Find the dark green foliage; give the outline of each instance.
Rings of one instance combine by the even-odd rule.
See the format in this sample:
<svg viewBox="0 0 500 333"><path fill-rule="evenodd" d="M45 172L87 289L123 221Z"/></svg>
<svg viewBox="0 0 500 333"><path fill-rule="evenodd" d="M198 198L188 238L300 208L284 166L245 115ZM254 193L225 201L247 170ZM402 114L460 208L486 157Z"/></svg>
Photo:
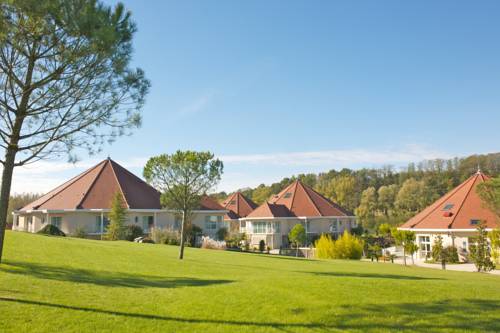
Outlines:
<svg viewBox="0 0 500 333"><path fill-rule="evenodd" d="M14 194L10 196L9 202L7 220L7 224L11 226L13 223L13 216L12 212L20 209L26 205L34 201L40 197L42 195L35 193L24 193L20 194Z"/></svg>
<svg viewBox="0 0 500 333"><path fill-rule="evenodd" d="M186 235L186 241L188 246L196 246L196 241L197 237L201 236L203 231L199 226L193 224L189 224L189 227L187 228Z"/></svg>
<svg viewBox="0 0 500 333"><path fill-rule="evenodd" d="M140 226L136 225L128 225L125 227L124 234L124 239L130 241L135 241L133 240L144 235L143 229Z"/></svg>
<svg viewBox="0 0 500 333"><path fill-rule="evenodd" d="M227 236L228 238L229 233L227 229L228 228L222 227L217 230L216 235L217 240L222 241L226 240Z"/></svg>
<svg viewBox="0 0 500 333"><path fill-rule="evenodd" d="M444 249L444 254L447 260L447 262L452 263L459 263L459 257L457 248L453 246L449 246Z"/></svg>
<svg viewBox="0 0 500 333"><path fill-rule="evenodd" d="M48 224L36 233L41 234L56 236L60 236L64 237L66 236L64 232L63 232L57 227L51 224Z"/></svg>
<svg viewBox="0 0 500 333"><path fill-rule="evenodd" d="M264 252L266 247L265 241L264 240L260 240L259 245L259 252Z"/></svg>

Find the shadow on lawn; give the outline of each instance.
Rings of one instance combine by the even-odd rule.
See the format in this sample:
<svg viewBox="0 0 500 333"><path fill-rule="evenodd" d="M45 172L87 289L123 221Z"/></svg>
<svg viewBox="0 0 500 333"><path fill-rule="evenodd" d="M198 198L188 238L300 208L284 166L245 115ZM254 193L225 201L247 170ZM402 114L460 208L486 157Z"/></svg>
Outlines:
<svg viewBox="0 0 500 333"><path fill-rule="evenodd" d="M204 286L222 284L234 282L230 280L212 280L181 277L165 277L114 272L100 271L54 266L48 266L31 263L12 261L6 261L7 266L0 267L0 271L13 274L28 275L32 276L36 278L71 282L92 284L100 286L117 287L144 288L150 287L153 288L171 288Z"/></svg>
<svg viewBox="0 0 500 333"><path fill-rule="evenodd" d="M355 330L365 332L394 331L420 332L425 331L455 331L496 332L500 331L500 306L498 301L490 300L446 300L438 302L355 305L347 305L341 306L341 312L326 316L317 323L270 322L193 318L187 318L149 314L134 313L66 305L22 299L0 297L0 302L5 302L83 312L120 316L133 319L158 320L183 324L203 324L224 325L238 327L250 327L272 329L289 332L308 330L328 331L339 330ZM316 309L317 312L324 309Z"/></svg>
<svg viewBox="0 0 500 333"><path fill-rule="evenodd" d="M368 273L341 272L301 272L304 273L311 274L321 276L339 277L360 278L373 278L384 279L407 280L446 280L441 278L434 278L414 276L406 275L390 274Z"/></svg>

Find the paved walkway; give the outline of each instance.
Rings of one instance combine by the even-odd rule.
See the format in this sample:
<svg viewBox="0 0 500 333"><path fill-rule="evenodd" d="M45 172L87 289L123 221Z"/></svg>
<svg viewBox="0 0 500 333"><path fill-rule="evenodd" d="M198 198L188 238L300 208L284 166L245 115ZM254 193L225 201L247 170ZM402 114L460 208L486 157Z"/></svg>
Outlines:
<svg viewBox="0 0 500 333"><path fill-rule="evenodd" d="M466 264L450 264L446 265L446 269L452 271L453 271L476 272L476 268L474 264L464 263ZM416 266L429 268L436 269L442 269L441 264L435 264L425 263L424 261L416 260L415 259L415 264ZM395 260L395 264L399 264L403 265L404 263L403 258L399 258ZM499 275L500 275L500 270L495 270L488 273L492 274ZM407 258L407 264L411 265L411 258Z"/></svg>

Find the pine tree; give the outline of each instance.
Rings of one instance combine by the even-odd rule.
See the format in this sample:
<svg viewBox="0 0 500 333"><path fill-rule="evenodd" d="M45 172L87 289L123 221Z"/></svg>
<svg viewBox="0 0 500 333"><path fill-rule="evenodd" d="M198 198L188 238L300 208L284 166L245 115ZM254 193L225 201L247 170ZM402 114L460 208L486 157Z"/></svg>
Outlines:
<svg viewBox="0 0 500 333"><path fill-rule="evenodd" d="M125 226L124 226L126 219L126 206L121 193L117 191L114 196L112 201L111 210L109 214L109 218L110 222L107 228L106 233L106 240L120 240L124 239Z"/></svg>

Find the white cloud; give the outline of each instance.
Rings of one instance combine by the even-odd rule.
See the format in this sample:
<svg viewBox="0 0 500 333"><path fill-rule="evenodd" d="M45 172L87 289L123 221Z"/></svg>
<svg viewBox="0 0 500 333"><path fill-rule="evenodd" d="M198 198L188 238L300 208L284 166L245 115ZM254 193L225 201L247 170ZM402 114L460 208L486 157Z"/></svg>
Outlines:
<svg viewBox="0 0 500 333"><path fill-rule="evenodd" d="M184 106L179 110L179 114L184 115L189 115L198 113L202 111L208 107L212 101L215 95L213 92L209 92L200 96L188 104Z"/></svg>

